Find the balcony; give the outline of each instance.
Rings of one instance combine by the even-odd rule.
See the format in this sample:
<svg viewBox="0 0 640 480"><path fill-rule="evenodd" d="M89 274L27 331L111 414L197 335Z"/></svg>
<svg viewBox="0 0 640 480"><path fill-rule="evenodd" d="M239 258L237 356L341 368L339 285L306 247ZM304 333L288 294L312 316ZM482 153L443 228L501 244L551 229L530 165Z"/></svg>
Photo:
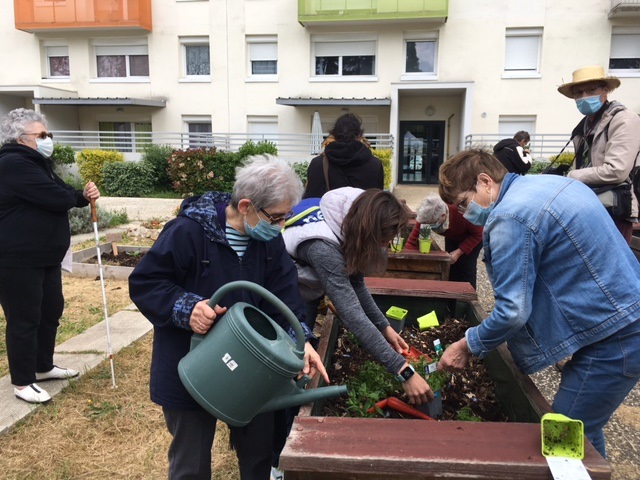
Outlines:
<svg viewBox="0 0 640 480"><path fill-rule="evenodd" d="M151 10L151 0L14 0L15 20L16 28L30 33L104 29L128 31L152 31Z"/></svg>
<svg viewBox="0 0 640 480"><path fill-rule="evenodd" d="M448 15L448 0L298 0L298 19L301 24L306 27L317 25L329 25L339 23L374 23L420 21L430 20L437 22L445 22Z"/></svg>
<svg viewBox="0 0 640 480"><path fill-rule="evenodd" d="M608 14L608 18L627 17L640 17L640 0L611 0L611 9Z"/></svg>

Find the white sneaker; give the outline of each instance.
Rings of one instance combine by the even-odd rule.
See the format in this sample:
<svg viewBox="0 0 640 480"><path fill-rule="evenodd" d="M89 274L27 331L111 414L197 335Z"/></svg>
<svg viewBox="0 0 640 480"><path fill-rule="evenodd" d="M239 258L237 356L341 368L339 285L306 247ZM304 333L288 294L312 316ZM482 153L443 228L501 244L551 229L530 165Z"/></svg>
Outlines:
<svg viewBox="0 0 640 480"><path fill-rule="evenodd" d="M283 471L277 468L273 467L271 469L270 480L284 480L284 475Z"/></svg>
<svg viewBox="0 0 640 480"><path fill-rule="evenodd" d="M50 371L41 373L36 372L36 381L43 381L61 379L67 379L75 377L80 374L76 370L59 367L54 365L54 367Z"/></svg>
<svg viewBox="0 0 640 480"><path fill-rule="evenodd" d="M44 390L37 385L38 384L33 383L21 389L14 387L14 393L16 397L30 403L46 403L51 400L51 396Z"/></svg>

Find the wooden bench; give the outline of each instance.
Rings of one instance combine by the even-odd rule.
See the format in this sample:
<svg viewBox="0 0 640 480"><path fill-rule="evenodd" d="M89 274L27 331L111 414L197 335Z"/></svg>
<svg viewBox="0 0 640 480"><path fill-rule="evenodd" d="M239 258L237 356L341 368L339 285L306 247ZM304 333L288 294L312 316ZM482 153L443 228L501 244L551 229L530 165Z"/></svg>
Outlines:
<svg viewBox="0 0 640 480"><path fill-rule="evenodd" d="M398 253L389 253L387 265L387 269L384 276L390 278L403 278L433 280L448 280L451 261L450 253L434 248L435 242L433 242L431 253L425 254L411 250L404 250Z"/></svg>

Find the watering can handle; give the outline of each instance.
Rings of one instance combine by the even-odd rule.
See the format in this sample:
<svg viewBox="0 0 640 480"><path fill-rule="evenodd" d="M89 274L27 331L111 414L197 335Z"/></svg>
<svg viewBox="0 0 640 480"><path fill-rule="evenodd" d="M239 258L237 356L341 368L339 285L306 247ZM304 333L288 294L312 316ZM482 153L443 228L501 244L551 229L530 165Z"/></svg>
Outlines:
<svg viewBox="0 0 640 480"><path fill-rule="evenodd" d="M299 321L290 309L278 298L269 291L255 283L247 281L235 281L226 284L217 290L210 299L208 304L212 309L226 293L232 290L241 289L246 289L258 294L270 303L280 311L293 328L296 335L296 349L304 353L305 341L305 335Z"/></svg>

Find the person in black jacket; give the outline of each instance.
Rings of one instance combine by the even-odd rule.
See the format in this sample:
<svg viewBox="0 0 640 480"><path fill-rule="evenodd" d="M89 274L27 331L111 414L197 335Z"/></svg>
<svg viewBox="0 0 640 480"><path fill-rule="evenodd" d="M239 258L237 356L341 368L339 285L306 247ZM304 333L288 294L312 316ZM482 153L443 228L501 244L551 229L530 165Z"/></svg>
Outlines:
<svg viewBox="0 0 640 480"><path fill-rule="evenodd" d="M36 381L71 378L78 375L78 371L55 366L53 360L56 333L64 306L61 276L61 263L70 245L70 232L68 212L71 208L88 206L89 200L99 198L99 191L93 182L87 183L83 190L77 190L66 184L54 173L50 157L53 151L52 135L46 131L46 118L32 110L20 108L7 113L0 125L1 146L0 151L0 300L6 319L6 344L10 375L16 397L31 403L44 403L51 399L50 395L37 385Z"/></svg>
<svg viewBox="0 0 640 480"><path fill-rule="evenodd" d="M508 172L523 175L532 167L532 158L527 146L530 140L530 136L528 132L524 131L519 131L514 135L513 139L503 139L494 146L494 156L501 162Z"/></svg>
<svg viewBox="0 0 640 480"><path fill-rule="evenodd" d="M381 161L373 155L363 136L362 122L359 116L352 113L347 113L338 118L327 140L323 154L313 159L308 166L307 175L307 183L303 198L321 197L326 191L348 186L364 189L374 188L384 190L384 173ZM324 157L327 161L327 176L325 177Z"/></svg>
<svg viewBox="0 0 640 480"><path fill-rule="evenodd" d="M296 267L287 252L280 232L292 208L300 199L303 187L299 177L284 160L267 156L253 156L237 170L233 193L210 192L184 200L177 218L166 224L160 236L129 277L129 295L140 311L155 326L150 381L151 400L161 406L167 427L173 438L169 450L169 479L211 480L211 453L217 421L191 397L179 378L178 363L189 351L192 334L205 335L227 308L240 301L255 305L291 333L291 328L281 312L260 296L246 290L232 290L212 309L208 304L209 298L221 287L232 281L245 280L262 286L284 302L302 323L306 334L304 373L311 375L318 371L329 381L322 361L309 342L316 339L305 325L303 304L297 286ZM236 451L242 480L267 480L285 441L289 429L287 411L260 413L245 427L230 427L231 443Z"/></svg>

